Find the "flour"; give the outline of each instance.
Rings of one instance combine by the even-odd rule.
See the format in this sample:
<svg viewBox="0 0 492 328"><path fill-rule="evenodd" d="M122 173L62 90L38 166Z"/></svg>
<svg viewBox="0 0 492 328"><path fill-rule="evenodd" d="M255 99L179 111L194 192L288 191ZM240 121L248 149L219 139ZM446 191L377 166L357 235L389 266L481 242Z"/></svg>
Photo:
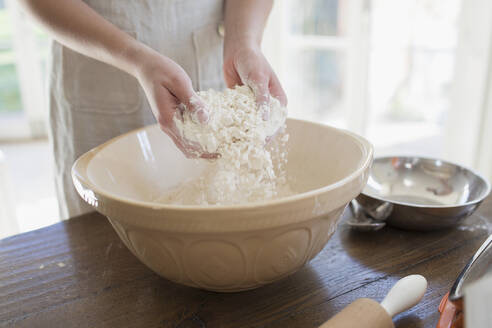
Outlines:
<svg viewBox="0 0 492 328"><path fill-rule="evenodd" d="M209 110L209 120L207 124L199 124L196 118L188 111L184 111L182 117L175 117L175 123L182 137L192 142L199 144L205 152L220 154L219 158L212 161L200 177L182 184L162 197L160 201L168 203L194 205L214 205L235 204L260 201L283 196L292 193L288 187L285 172L286 151L278 148L287 143L288 135L284 134L276 143L274 147L265 147L266 140L274 135L284 127L287 114L286 108L282 107L277 99L270 97L270 102L259 107L256 103L254 94L248 86L238 86L233 89L227 89L222 92L211 90L197 93ZM272 159L272 154L278 155L276 160ZM267 116L264 110L268 110Z"/></svg>

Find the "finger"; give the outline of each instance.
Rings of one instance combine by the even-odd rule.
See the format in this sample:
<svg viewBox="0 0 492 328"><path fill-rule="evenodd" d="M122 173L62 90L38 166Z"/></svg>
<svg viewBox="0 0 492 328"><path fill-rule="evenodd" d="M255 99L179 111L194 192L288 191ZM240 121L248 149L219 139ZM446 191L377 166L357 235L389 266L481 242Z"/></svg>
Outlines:
<svg viewBox="0 0 492 328"><path fill-rule="evenodd" d="M224 63L224 77L226 84L228 88L232 88L237 85L243 85L243 84L239 75L234 67L234 66L231 62L230 64Z"/></svg>
<svg viewBox="0 0 492 328"><path fill-rule="evenodd" d="M255 95L258 104L267 104L269 99L269 94L268 85L269 77L261 73L251 73L246 79L245 84L249 86L253 91Z"/></svg>
<svg viewBox="0 0 492 328"><path fill-rule="evenodd" d="M281 129L279 128L273 135L269 136L266 137L265 142L267 144L269 144L272 140L276 138L279 133Z"/></svg>
<svg viewBox="0 0 492 328"><path fill-rule="evenodd" d="M176 145L183 153L187 158L195 158L202 157L207 153L204 153L201 147L198 143L189 141L182 136L177 128L175 124L165 132L169 135Z"/></svg>
<svg viewBox="0 0 492 328"><path fill-rule="evenodd" d="M272 73L272 74L269 85L270 94L274 97L279 100L280 104L284 107L286 107L288 102L287 97L284 91L278 78L275 73Z"/></svg>
<svg viewBox="0 0 492 328"><path fill-rule="evenodd" d="M252 90L255 95L257 105L260 111L262 111L262 116L263 120L268 120L270 115L269 110L269 91L268 87L269 83L268 80L269 80L267 76L260 73L253 73L247 78L246 83Z"/></svg>
<svg viewBox="0 0 492 328"><path fill-rule="evenodd" d="M181 105L176 97L174 97L164 86L159 86L159 89L154 91L157 112L154 113L162 131L166 133L187 158L196 158L203 152L199 146L191 145L188 143L181 137L174 121L175 117L182 119L179 108Z"/></svg>
<svg viewBox="0 0 492 328"><path fill-rule="evenodd" d="M180 149L187 158L195 158L212 159L216 159L222 156L218 153L207 153L203 151L203 149L199 143L188 140L181 135L178 129L174 123L166 132L171 138L175 142L176 146Z"/></svg>
<svg viewBox="0 0 492 328"><path fill-rule="evenodd" d="M154 106L152 106L153 111L157 121L163 130L169 130L174 124L174 120L175 114L181 112L177 109L179 108L179 103L177 99L172 95L168 89L161 85L157 85L153 93L153 97L150 97L150 99L154 100ZM180 118L181 114L178 114L178 118Z"/></svg>
<svg viewBox="0 0 492 328"><path fill-rule="evenodd" d="M189 151L188 147L184 144L183 140L174 133L171 129L167 128L162 128L161 126L161 128L171 139L179 150L188 158L195 158L198 156L195 156L193 152Z"/></svg>
<svg viewBox="0 0 492 328"><path fill-rule="evenodd" d="M200 155L200 158L207 159L217 159L221 157L222 156L218 153L205 153Z"/></svg>
<svg viewBox="0 0 492 328"><path fill-rule="evenodd" d="M192 118L196 121L200 123L204 123L208 122L209 116L208 112L205 105L193 89L191 81L184 71L171 76L170 76L167 84L165 85L170 91L179 101L185 105L187 110L189 110L192 114Z"/></svg>
<svg viewBox="0 0 492 328"><path fill-rule="evenodd" d="M199 123L204 124L208 122L209 120L209 114L205 104L196 93L190 98L189 103L189 105L188 105L192 114L192 120Z"/></svg>

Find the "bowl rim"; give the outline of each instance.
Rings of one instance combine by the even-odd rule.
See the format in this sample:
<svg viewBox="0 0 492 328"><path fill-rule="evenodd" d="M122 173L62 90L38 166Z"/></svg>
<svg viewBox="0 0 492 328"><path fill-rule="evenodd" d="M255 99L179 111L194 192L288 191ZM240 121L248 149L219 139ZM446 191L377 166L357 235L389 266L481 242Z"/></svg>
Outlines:
<svg viewBox="0 0 492 328"><path fill-rule="evenodd" d="M233 205L183 205L159 203L146 201L134 200L128 198L107 193L104 189L95 186L86 175L85 177L78 171L83 168L86 173L88 165L94 156L107 146L131 134L135 134L141 131L155 128L158 124L148 125L128 132L113 138L81 155L74 163L71 170L72 180L83 185L96 194L110 200L134 206L144 207L149 209L158 210L167 210L192 212L197 211L223 211L255 209L279 205L307 199L314 197L337 188L346 184L360 176L370 165L373 159L374 149L373 145L365 138L345 129L338 128L327 124L294 118L288 118L287 121L294 121L311 124L325 128L328 128L349 136L358 143L363 153L361 160L363 161L361 165L350 174L339 180L331 184L319 188L296 194L276 199ZM85 166L82 166L82 162L85 162Z"/></svg>
<svg viewBox="0 0 492 328"><path fill-rule="evenodd" d="M380 160L395 158L416 158L420 160L439 161L446 164L454 166L460 169L465 170L469 172L480 179L485 185L485 192L479 197L477 199L460 204L446 205L428 205L418 204L400 201L395 201L391 200L378 196L366 193L364 190L367 186L367 183L361 192L364 195L383 202L387 202L396 205L417 208L445 209L464 207L482 202L486 198L487 198L491 191L491 185L489 181L481 174L465 165L458 164L452 161L435 158L424 156L400 155L392 155L390 156L386 155L384 156L380 156L374 157L373 164ZM372 169L369 174L369 179L372 175Z"/></svg>

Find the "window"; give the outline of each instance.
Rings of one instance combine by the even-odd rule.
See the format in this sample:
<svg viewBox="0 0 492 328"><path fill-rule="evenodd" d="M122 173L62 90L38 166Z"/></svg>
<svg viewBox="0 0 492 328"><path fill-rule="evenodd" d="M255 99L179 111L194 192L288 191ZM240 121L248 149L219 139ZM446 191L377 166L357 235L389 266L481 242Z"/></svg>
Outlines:
<svg viewBox="0 0 492 328"><path fill-rule="evenodd" d="M17 76L17 72L13 47L12 32L12 25L11 18L6 9L3 0L0 4L0 114L3 119L11 118L19 115L22 111L22 107L19 83Z"/></svg>
<svg viewBox="0 0 492 328"><path fill-rule="evenodd" d="M34 27L18 9L15 1L0 1L0 140L39 137L46 137L46 125L45 74L49 40L46 34Z"/></svg>
<svg viewBox="0 0 492 328"><path fill-rule="evenodd" d="M458 17L461 0L422 0L398 2L385 0L372 0L369 63L369 78L368 87L370 116L369 115L367 136L376 146L380 153L395 154L410 153L431 157L444 157L445 120L451 108L451 94L457 45L458 29Z"/></svg>
<svg viewBox="0 0 492 328"><path fill-rule="evenodd" d="M56 222L58 218L57 202L55 198L51 150L46 139L46 119L47 115L45 86L46 76L46 60L48 55L49 41L47 35L36 28L18 11L15 0L0 1L0 238L6 235L38 228Z"/></svg>
<svg viewBox="0 0 492 328"><path fill-rule="evenodd" d="M349 15L350 11L362 12L359 1L320 0L294 1L276 1L266 33L264 44L266 53L277 72L282 82L289 99L289 111L290 116L318 121L329 122L335 126L346 127L347 113L344 109L347 105L347 99L351 99L352 92L358 92L354 88L350 88L350 68L358 65L352 65L352 61L361 59L359 55L354 58L349 55L350 44L348 35L352 32L349 25L350 19Z"/></svg>
<svg viewBox="0 0 492 328"><path fill-rule="evenodd" d="M459 31L458 20L463 0L414 0L410 1L374 0L310 0L306 1L276 1L263 45L266 53L280 77L289 99L289 109L291 116L318 121L349 129L366 136L375 146L376 155L389 154L410 154L432 157L447 158L444 144L449 132L445 132L446 120L452 110L452 89Z"/></svg>

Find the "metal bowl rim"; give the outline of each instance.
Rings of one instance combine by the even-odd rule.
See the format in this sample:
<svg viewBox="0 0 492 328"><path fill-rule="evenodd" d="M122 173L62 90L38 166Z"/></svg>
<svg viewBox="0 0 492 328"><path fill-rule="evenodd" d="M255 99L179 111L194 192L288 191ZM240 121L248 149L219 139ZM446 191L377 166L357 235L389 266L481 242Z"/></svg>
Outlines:
<svg viewBox="0 0 492 328"><path fill-rule="evenodd" d="M443 163L451 165L468 171L477 177L483 182L485 183L485 191L482 196L476 199L462 204L448 205L426 205L410 203L398 201L389 200L381 197L368 194L363 191L361 193L368 197L370 197L383 202L393 203L392 204L405 206L417 208L434 208L438 209L445 208L455 208L464 207L480 203L490 194L491 190L491 185L488 180L484 178L481 174L470 168L466 166L455 163L454 162L440 159L427 157L405 155L387 156L374 157L372 165L379 160L389 159L393 158L414 159L436 161L440 161ZM371 169L369 177L373 174Z"/></svg>

